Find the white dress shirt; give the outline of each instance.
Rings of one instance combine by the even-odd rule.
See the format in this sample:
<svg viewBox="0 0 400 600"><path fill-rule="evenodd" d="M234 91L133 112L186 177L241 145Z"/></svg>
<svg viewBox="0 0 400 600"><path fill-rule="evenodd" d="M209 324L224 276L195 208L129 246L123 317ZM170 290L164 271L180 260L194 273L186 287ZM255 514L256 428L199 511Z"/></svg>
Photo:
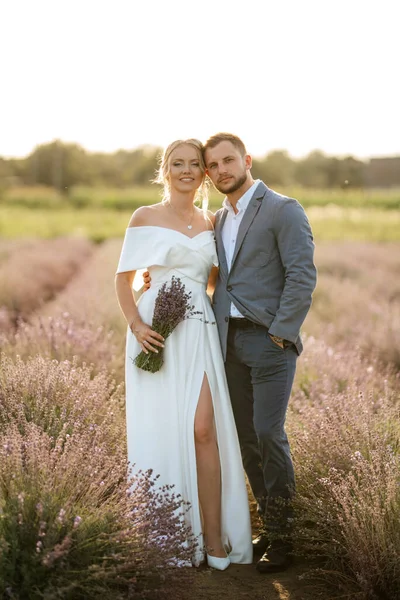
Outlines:
<svg viewBox="0 0 400 600"><path fill-rule="evenodd" d="M236 215L234 209L226 197L225 198L222 205L227 211L227 215L222 230L222 238L227 262L228 270L230 270L238 233L239 227L249 203L254 193L256 188L260 182L259 178L253 184L238 201L236 207L238 211ZM243 318L243 316L238 310L235 305L231 302L230 317Z"/></svg>

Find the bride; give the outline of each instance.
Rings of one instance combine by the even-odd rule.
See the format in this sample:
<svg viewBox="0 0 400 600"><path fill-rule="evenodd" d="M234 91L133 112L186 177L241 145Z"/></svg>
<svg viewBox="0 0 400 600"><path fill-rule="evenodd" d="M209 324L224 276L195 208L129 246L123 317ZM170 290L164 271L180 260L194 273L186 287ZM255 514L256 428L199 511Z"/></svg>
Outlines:
<svg viewBox="0 0 400 600"><path fill-rule="evenodd" d="M128 325L126 349L126 404L128 460L138 470L152 469L161 484L173 484L176 492L192 505L186 516L193 532L199 541L199 550L191 561L197 566L206 557L209 566L223 570L231 563L252 563L251 529L247 494L241 457L226 381L218 334L207 290L218 266L213 228L213 214L206 210L205 175L201 141L190 139L174 141L164 151L157 181L164 185L164 197L161 203L142 207L134 212L126 232L116 276L116 291L119 303ZM160 286L174 277L180 279L191 296L191 302L202 314L200 319L188 319L180 323L165 342L164 363L159 372L151 373L140 369L131 362L140 352L157 352L164 344L163 338L151 328L155 300ZM136 269L149 269L152 282L151 288L135 303L132 287ZM194 203L198 197L203 197L203 209L197 208Z"/></svg>

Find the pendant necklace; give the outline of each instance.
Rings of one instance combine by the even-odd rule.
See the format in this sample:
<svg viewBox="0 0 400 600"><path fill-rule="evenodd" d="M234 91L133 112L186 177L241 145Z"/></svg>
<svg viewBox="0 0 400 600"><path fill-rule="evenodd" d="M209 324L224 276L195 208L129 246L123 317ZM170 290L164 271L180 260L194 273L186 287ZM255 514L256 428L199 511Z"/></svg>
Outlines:
<svg viewBox="0 0 400 600"><path fill-rule="evenodd" d="M180 219L186 223L186 219L184 219L180 213L173 206L170 201L171 200L168 200L168 204L174 211L178 216ZM193 208L190 220L188 225L187 226L188 229L191 230L193 226L192 227L192 223L194 215L194 205Z"/></svg>

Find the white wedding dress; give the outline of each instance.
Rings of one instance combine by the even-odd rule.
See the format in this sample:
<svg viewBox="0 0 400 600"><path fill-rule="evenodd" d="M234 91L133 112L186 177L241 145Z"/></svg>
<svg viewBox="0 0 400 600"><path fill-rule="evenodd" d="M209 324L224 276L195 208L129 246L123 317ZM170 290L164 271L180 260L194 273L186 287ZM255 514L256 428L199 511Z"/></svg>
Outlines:
<svg viewBox="0 0 400 600"><path fill-rule="evenodd" d="M164 363L160 371L153 373L146 372L133 365L132 361L140 352L139 344L129 329L127 333L126 356L126 404L128 459L135 471L153 469L153 474L159 474L159 484L174 484L174 490L192 505L185 517L199 541L199 550L192 562L196 566L204 559L201 517L198 496L194 434L194 419L201 386L206 373L211 390L221 467L222 493L222 528L223 542L230 550L230 558L232 563L252 563L251 529L247 493L239 445L230 402L216 323L208 325L195 317L181 322L165 342ZM155 300L161 285L170 281L173 275L184 283L186 292L191 291L191 302L203 320L215 321L210 301L205 291L211 266L218 265L213 231L205 231L191 238L178 231L156 226L142 226L127 228L117 272L124 272L148 267L151 277L151 287L138 300L138 310L143 321L151 326Z"/></svg>

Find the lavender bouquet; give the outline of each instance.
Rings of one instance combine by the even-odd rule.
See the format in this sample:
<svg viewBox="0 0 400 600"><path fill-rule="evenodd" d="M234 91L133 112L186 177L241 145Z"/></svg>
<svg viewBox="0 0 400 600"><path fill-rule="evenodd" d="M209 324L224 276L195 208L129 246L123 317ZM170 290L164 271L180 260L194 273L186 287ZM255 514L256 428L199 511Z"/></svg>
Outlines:
<svg viewBox="0 0 400 600"><path fill-rule="evenodd" d="M162 285L159 291L156 299L152 323L152 329L160 334L166 339L172 333L179 323L196 315L202 314L201 311L194 311L195 306L191 304L191 292L185 293L185 285L181 282L180 278L173 276L169 285L167 287L167 282ZM152 352L146 353L141 351L135 359L132 359L134 365L146 371L154 373L159 371L164 361L163 352L165 348L158 348L158 353Z"/></svg>

